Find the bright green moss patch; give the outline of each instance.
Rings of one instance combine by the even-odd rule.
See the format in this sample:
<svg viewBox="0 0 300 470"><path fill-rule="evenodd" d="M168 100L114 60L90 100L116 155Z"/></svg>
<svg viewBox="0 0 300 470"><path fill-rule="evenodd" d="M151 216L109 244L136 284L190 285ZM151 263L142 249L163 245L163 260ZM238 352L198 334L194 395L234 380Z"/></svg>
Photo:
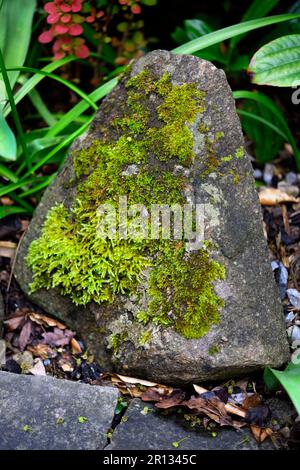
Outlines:
<svg viewBox="0 0 300 470"><path fill-rule="evenodd" d="M188 338L197 338L203 336L210 329L211 325L219 322L219 314L218 309L223 306L223 301L216 296L212 287L212 282L225 277L224 267L210 258L208 250L204 248L199 250L188 259L184 257L184 245L176 248L167 245L163 251L157 266L153 268L149 286L150 301L149 308L149 316L156 324L167 326L172 325L179 333Z"/></svg>
<svg viewBox="0 0 300 470"><path fill-rule="evenodd" d="M135 318L145 324L151 321L156 324L167 327L171 326L187 338L196 338L205 334L211 326L219 321L219 309L224 303L214 294L213 281L225 277L224 268L210 257L209 249L204 247L196 252L186 253L184 241L133 237L122 238L118 232L112 237L99 237L99 223L102 219L97 209L100 205L109 204L115 207L117 218L119 198L126 195L128 204L142 204L148 208L152 204L185 204L184 189L190 182L187 177L174 174L174 165L190 166L194 158L194 142L190 124L194 122L197 115L205 111L205 94L197 89L196 84L173 85L168 74L155 78L147 69L126 82L127 102L121 103L118 116L110 123L118 137L111 138L109 130L101 127L102 139L94 142L87 148L74 153L74 168L78 180L76 200L70 212L61 204L54 207L48 213L40 238L32 242L28 256L28 262L33 272L32 291L57 287L63 295L68 295L75 304L84 305L92 301L99 303L115 301L117 294L128 294L135 292L140 282L145 282L143 275L145 268L151 267L148 290L149 304L146 311L139 312ZM224 135L219 132L212 143L205 130L205 140L208 153L206 171L212 171L219 163L213 148L214 142ZM111 348L116 351L124 338L118 335L111 337ZM126 229L135 221L129 218ZM140 339L145 342L146 336Z"/></svg>

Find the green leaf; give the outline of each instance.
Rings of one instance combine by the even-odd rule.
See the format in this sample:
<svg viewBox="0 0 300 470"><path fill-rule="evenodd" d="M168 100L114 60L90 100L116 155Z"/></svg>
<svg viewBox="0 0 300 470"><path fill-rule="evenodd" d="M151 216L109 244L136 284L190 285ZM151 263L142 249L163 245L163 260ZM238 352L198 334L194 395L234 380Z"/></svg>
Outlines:
<svg viewBox="0 0 300 470"><path fill-rule="evenodd" d="M263 17L271 11L279 2L279 0L254 0L248 9L245 13L242 18L242 22L254 19ZM234 37L231 39L229 47L232 53L233 50L245 35L245 34Z"/></svg>
<svg viewBox="0 0 300 470"><path fill-rule="evenodd" d="M17 133L23 152L26 163L29 167L29 156L27 150L26 144L20 119L16 106L15 102L7 71L3 55L1 48L0 49L0 69L2 73L3 80L12 111L13 118Z"/></svg>
<svg viewBox="0 0 300 470"><path fill-rule="evenodd" d="M294 19L300 18L300 14L285 14L281 15L277 15L264 18L261 18L244 22L218 30L208 34L202 37L191 41L172 50L172 52L178 54L192 54L200 50L231 38L235 36L267 26Z"/></svg>
<svg viewBox="0 0 300 470"><path fill-rule="evenodd" d="M43 75L47 77L55 80L63 84L74 92L76 93L88 103L94 110L98 109L94 102L90 99L88 95L70 81L66 80L61 77L50 72L44 70L40 70L30 67L12 67L6 70L20 70L20 71Z"/></svg>
<svg viewBox="0 0 300 470"><path fill-rule="evenodd" d="M157 0L141 0L141 3L148 6L155 6L157 4Z"/></svg>
<svg viewBox="0 0 300 470"><path fill-rule="evenodd" d="M10 215L22 213L28 213L28 210L24 209L26 208L15 206L1 206L0 209L0 219L1 219Z"/></svg>
<svg viewBox="0 0 300 470"><path fill-rule="evenodd" d="M265 45L254 55L250 63L249 70L253 75L251 80L255 83L261 85L267 85L283 87L296 86L300 85L300 34L292 34L276 39Z"/></svg>
<svg viewBox="0 0 300 470"><path fill-rule="evenodd" d="M300 364L294 364L291 362L284 371L278 371L269 367L265 370L264 377L265 382L268 388L272 390L277 390L279 383L285 389L294 405L296 409L298 414L300 415Z"/></svg>
<svg viewBox="0 0 300 470"><path fill-rule="evenodd" d="M4 60L7 68L15 64L22 66L25 60L30 42L31 34L32 21L36 5L36 0L4 0L1 2L0 17L0 48L3 52ZM9 73L9 77L11 88L13 88L19 74L19 71L14 71Z"/></svg>
<svg viewBox="0 0 300 470"><path fill-rule="evenodd" d="M49 137L57 135L61 132L70 124L89 108L89 106L86 102L82 101L76 105L59 120L57 124L50 128L46 135ZM91 100L96 103L98 101L108 94L118 83L118 79L115 78L110 80L110 81L99 87L90 94L88 95Z"/></svg>
<svg viewBox="0 0 300 470"><path fill-rule="evenodd" d="M287 141L292 147L298 168L300 169L300 152L298 148L294 137L290 129L287 121L284 114L271 98L261 92L253 92L245 90L238 90L232 93L235 99L240 99L251 100L255 101L259 103L270 111L276 117L279 126L285 134Z"/></svg>
<svg viewBox="0 0 300 470"><path fill-rule="evenodd" d="M20 89L16 92L14 96L15 104L17 104L46 76L44 75L36 74L29 79L28 79ZM69 56L64 58L57 61L52 62L43 68L40 72L51 72L63 66L72 61L77 60L74 56ZM11 112L11 108L9 102L4 108L3 112L5 117ZM1 80L0 83L1 86Z"/></svg>
<svg viewBox="0 0 300 470"><path fill-rule="evenodd" d="M250 112L244 110L238 109L238 114L242 115L242 123L245 132L255 144L255 151L258 162L264 163L274 159L278 152L282 147L287 138L272 114L265 108L256 103L251 103ZM273 145L269 145L271 141Z"/></svg>
<svg viewBox="0 0 300 470"><path fill-rule="evenodd" d="M12 131L8 125L5 119L1 110L0 108L0 157L2 157L8 160L15 160L16 158L16 140L14 135Z"/></svg>
<svg viewBox="0 0 300 470"><path fill-rule="evenodd" d="M28 95L32 103L40 115L48 126L52 126L52 125L56 124L57 121L53 115L48 109L37 90L34 89L30 91Z"/></svg>

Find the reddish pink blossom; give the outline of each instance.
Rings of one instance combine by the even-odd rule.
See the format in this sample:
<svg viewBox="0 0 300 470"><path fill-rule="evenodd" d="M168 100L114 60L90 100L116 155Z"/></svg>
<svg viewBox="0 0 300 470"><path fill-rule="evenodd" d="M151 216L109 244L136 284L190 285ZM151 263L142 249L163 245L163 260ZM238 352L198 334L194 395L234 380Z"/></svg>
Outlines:
<svg viewBox="0 0 300 470"><path fill-rule="evenodd" d="M55 14L57 10L55 4L53 2L49 2L44 5L44 9L47 13L54 14Z"/></svg>
<svg viewBox="0 0 300 470"><path fill-rule="evenodd" d="M61 24L56 24L54 27L54 32L60 34L64 34L68 32L69 30L69 26L68 26Z"/></svg>
<svg viewBox="0 0 300 470"><path fill-rule="evenodd" d="M72 3L71 7L73 12L79 12L81 10L82 6L82 0L74 0Z"/></svg>
<svg viewBox="0 0 300 470"><path fill-rule="evenodd" d="M39 35L38 40L40 43L45 44L51 42L53 38L51 31L45 31Z"/></svg>
<svg viewBox="0 0 300 470"><path fill-rule="evenodd" d="M84 44L74 48L76 49L74 50L75 54L78 58L84 59L88 57L90 52L89 48Z"/></svg>
<svg viewBox="0 0 300 470"><path fill-rule="evenodd" d="M57 23L59 21L60 17L61 16L57 13L53 13L53 14L48 15L47 19L47 23L52 24Z"/></svg>
<svg viewBox="0 0 300 470"><path fill-rule="evenodd" d="M59 6L60 10L65 13L71 12L72 10L71 6L67 4L63 4Z"/></svg>
<svg viewBox="0 0 300 470"><path fill-rule="evenodd" d="M64 52L60 51L56 53L55 53L53 57L55 61L56 60L59 60L65 57L66 54Z"/></svg>
<svg viewBox="0 0 300 470"><path fill-rule="evenodd" d="M72 20L72 16L69 14L65 14L60 17L62 18L60 18L62 23L68 23Z"/></svg>
<svg viewBox="0 0 300 470"><path fill-rule="evenodd" d="M86 18L86 22L89 23L93 23L95 21L95 17L93 16L89 16Z"/></svg>
<svg viewBox="0 0 300 470"><path fill-rule="evenodd" d="M69 27L68 31L70 35L75 36L79 36L83 31L83 27L79 24L73 24Z"/></svg>
<svg viewBox="0 0 300 470"><path fill-rule="evenodd" d="M135 14L140 14L141 12L141 6L137 4L131 7L131 9L132 13Z"/></svg>

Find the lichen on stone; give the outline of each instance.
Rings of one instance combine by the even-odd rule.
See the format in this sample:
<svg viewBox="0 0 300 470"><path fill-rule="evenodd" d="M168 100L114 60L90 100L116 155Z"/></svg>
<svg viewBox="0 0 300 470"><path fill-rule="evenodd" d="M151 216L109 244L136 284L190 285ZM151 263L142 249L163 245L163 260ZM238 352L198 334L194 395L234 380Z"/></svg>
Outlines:
<svg viewBox="0 0 300 470"><path fill-rule="evenodd" d="M197 115L205 112L205 92L198 90L196 83L173 85L168 73L158 77L146 69L140 73L128 79L125 85L127 96L126 105L120 107L120 115L110 123L119 136L111 140L109 132L103 131L101 139L96 140L88 147L74 152L74 168L77 179L77 197L70 211L61 204L56 205L48 213L40 237L31 243L27 260L33 272L32 291L57 287L63 295L68 295L75 304L84 305L90 302L114 302L116 295L133 293L141 282L145 269L151 267L148 289L149 304L147 310L138 314L135 318L145 324L150 321L163 327L172 327L186 338L195 338L203 336L213 324L219 322L219 310L223 303L214 292L213 282L225 277L224 267L211 258L209 249L205 246L196 252L186 252L184 241L155 239L139 237L122 239L117 232L115 238L96 236L101 218L96 209L101 205L111 204L118 209L119 196L126 195L129 204L144 204L147 208L152 204L185 204L184 189L190 182L185 174L178 175L173 172L175 164L189 168L194 160L194 139L189 124L194 123ZM211 142L207 130L203 130L208 153L206 173L219 164L213 148L214 143L223 136L220 132ZM120 337L112 338L112 349L119 344ZM150 119L149 110L153 108L155 102L156 116ZM127 171L130 166L138 170L131 174Z"/></svg>

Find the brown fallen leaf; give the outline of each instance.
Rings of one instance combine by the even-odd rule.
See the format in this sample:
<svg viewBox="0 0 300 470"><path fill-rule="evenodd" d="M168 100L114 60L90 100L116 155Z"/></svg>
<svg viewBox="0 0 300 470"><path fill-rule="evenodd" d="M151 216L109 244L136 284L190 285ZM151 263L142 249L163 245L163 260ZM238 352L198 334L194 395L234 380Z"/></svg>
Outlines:
<svg viewBox="0 0 300 470"><path fill-rule="evenodd" d="M158 384L154 382L152 382L145 380L142 379L125 376L119 374L115 374L118 378L122 380L123 382L131 384L139 384L150 387L157 386Z"/></svg>
<svg viewBox="0 0 300 470"><path fill-rule="evenodd" d="M187 407L195 412L205 415L216 422L221 426L229 426L233 427L237 429L244 425L244 423L240 423L233 421L231 417L227 414L226 410L225 405L219 398L215 397L207 400L203 398L199 397L193 397L187 401L180 404Z"/></svg>
<svg viewBox="0 0 300 470"><path fill-rule="evenodd" d="M52 327L56 327L62 330L66 329L66 326L57 320L53 318L51 318L45 315L39 314L35 312L30 312L29 314L29 318L40 325Z"/></svg>
<svg viewBox="0 0 300 470"><path fill-rule="evenodd" d="M31 321L32 320L27 320L22 328L22 329L19 336L19 347L21 351L25 351L24 350L28 343L29 343L31 334L33 329L33 325Z"/></svg>
<svg viewBox="0 0 300 470"><path fill-rule="evenodd" d="M81 354L82 351L80 346L78 342L75 338L72 338L70 343L72 350L73 353L76 354Z"/></svg>
<svg viewBox="0 0 300 470"><path fill-rule="evenodd" d="M20 326L25 323L26 319L25 320L25 315L21 314L22 315L14 316L4 321L4 325L5 324L7 329L9 332L14 331Z"/></svg>
<svg viewBox="0 0 300 470"><path fill-rule="evenodd" d="M66 329L64 330L58 329L60 328L55 327L53 332L45 332L42 334L43 338L42 343L47 344L52 347L55 347L64 346L70 343L71 340L75 334L76 333Z"/></svg>
<svg viewBox="0 0 300 470"><path fill-rule="evenodd" d="M155 403L155 406L160 409L166 409L174 407L179 406L184 402L185 396L184 392L180 390L174 390L174 391L171 397L166 398L162 396L160 396L159 401Z"/></svg>
<svg viewBox="0 0 300 470"><path fill-rule="evenodd" d="M233 414L239 416L243 418L245 418L246 414L246 411L240 408L232 403L226 403L225 406L227 413ZM196 392L200 395L207 392L208 390L198 385L194 384L193 385L193 386Z"/></svg>
<svg viewBox="0 0 300 470"><path fill-rule="evenodd" d="M258 443L260 443L264 442L267 438L272 436L273 432L273 430L269 428L261 428L255 425L250 425L251 431L254 437Z"/></svg>
<svg viewBox="0 0 300 470"><path fill-rule="evenodd" d="M282 190L275 188L264 188L259 192L259 196L260 204L264 206L271 206L286 202L291 202L296 203L300 202L300 198L297 198L288 194Z"/></svg>
<svg viewBox="0 0 300 470"><path fill-rule="evenodd" d="M0 241L0 256L2 256L7 258L11 258L11 259L15 257L16 247L17 249L17 244L13 242L9 241Z"/></svg>
<svg viewBox="0 0 300 470"><path fill-rule="evenodd" d="M34 345L31 345L27 346L27 349L36 357L40 357L40 358L45 360L49 358L50 357L54 357L57 355L56 354L48 345L40 343L37 344L33 346Z"/></svg>
<svg viewBox="0 0 300 470"><path fill-rule="evenodd" d="M247 396L243 402L243 405L242 405L245 410L249 410L251 408L260 406L262 403L262 396L257 393L254 393L254 394Z"/></svg>

